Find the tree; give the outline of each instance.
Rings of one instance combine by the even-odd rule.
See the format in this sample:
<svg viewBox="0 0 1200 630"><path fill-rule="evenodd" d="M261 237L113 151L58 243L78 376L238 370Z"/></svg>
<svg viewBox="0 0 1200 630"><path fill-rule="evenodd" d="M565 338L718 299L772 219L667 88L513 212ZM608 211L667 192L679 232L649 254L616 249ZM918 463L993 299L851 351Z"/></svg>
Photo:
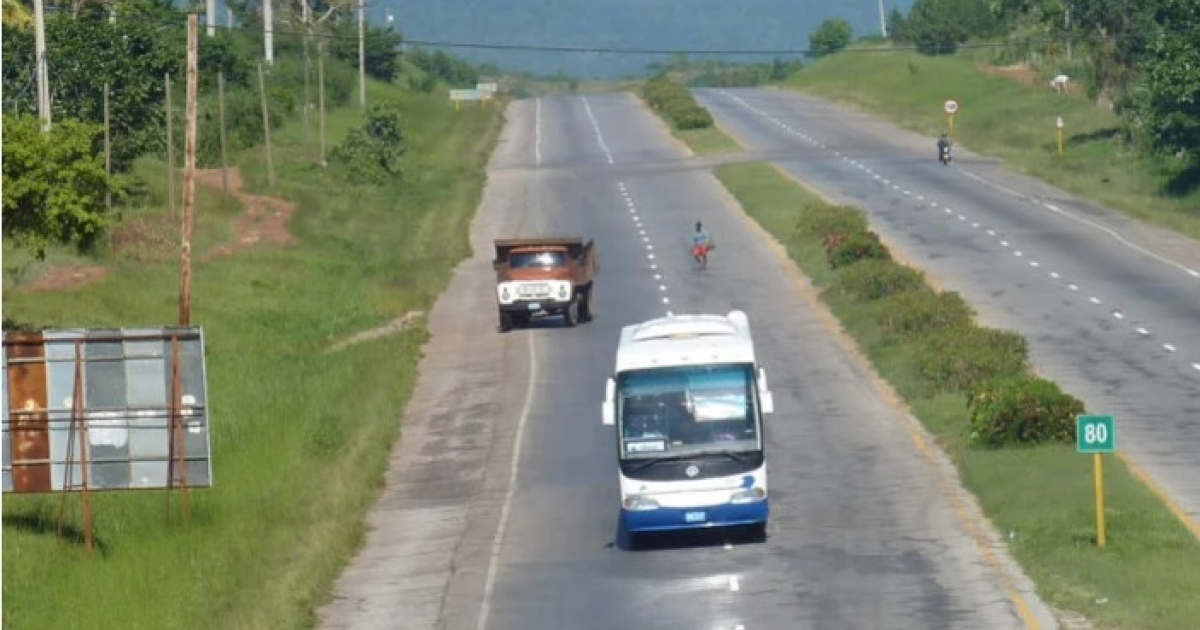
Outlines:
<svg viewBox="0 0 1200 630"><path fill-rule="evenodd" d="M809 46L810 52L813 56L823 56L841 51L852 41L853 33L851 25L845 19L837 18L824 20L816 31L810 37L810 42Z"/></svg>
<svg viewBox="0 0 1200 630"><path fill-rule="evenodd" d="M1139 66L1139 88L1134 99L1133 111L1141 120L1152 146L1163 152L1183 152L1195 159L1200 152L1200 42L1194 34L1200 27L1200 5L1193 0L1166 0L1159 12L1157 37L1152 37L1143 61Z"/></svg>
<svg viewBox="0 0 1200 630"><path fill-rule="evenodd" d="M399 48L402 42L402 35L391 26L383 28L368 27L364 36L365 70L368 75L380 80L389 82L395 79L399 57ZM352 25L347 22L336 32L340 36L332 40L332 54L337 58L346 62L354 67L358 66L358 48L357 23Z"/></svg>
<svg viewBox="0 0 1200 630"><path fill-rule="evenodd" d="M3 128L3 234L42 260L50 243L72 245L82 250L89 250L103 233L110 219L106 214L106 195L110 192L117 201L125 196L126 188L121 178L107 176L102 155L96 148L104 130L100 126L69 119L56 120L49 133L43 133L38 119L33 114L4 115Z"/></svg>

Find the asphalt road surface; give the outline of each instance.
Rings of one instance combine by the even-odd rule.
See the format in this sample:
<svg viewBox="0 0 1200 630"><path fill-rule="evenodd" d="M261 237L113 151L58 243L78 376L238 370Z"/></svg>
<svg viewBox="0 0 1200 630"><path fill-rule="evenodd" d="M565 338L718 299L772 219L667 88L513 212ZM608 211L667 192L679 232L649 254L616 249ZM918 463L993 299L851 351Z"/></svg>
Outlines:
<svg viewBox="0 0 1200 630"><path fill-rule="evenodd" d="M936 160L935 130L925 137L810 96L770 89L698 90L697 98L731 134L828 198L865 209L876 229L907 258L949 289L960 292L978 311L983 322L1022 333L1029 339L1035 368L1086 402L1089 412L1116 415L1118 449L1131 456L1190 517L1193 531L1200 531L1200 381L1200 242L1148 226L1075 198L1034 179L1005 171L994 162L956 147L954 163L946 167Z"/></svg>
<svg viewBox="0 0 1200 630"><path fill-rule="evenodd" d="M332 602L321 611L322 627L366 629L768 629L1051 628L1054 623L948 468L916 424L884 393L802 281L703 168L694 167L657 121L627 93L543 98L512 103L472 235L475 257L462 265L431 315L432 337L381 499L369 517L370 531L356 560L338 582ZM619 327L674 312L727 312L734 307L747 311L777 404L766 430L773 507L768 541L756 542L714 532L663 538L644 551L615 548L618 496L614 431L599 421L604 380L612 371ZM490 243L493 237L576 234L595 239L600 265L596 320L568 329L553 320L505 334L497 332ZM705 271L694 269L688 252L693 221L703 220L719 245Z"/></svg>

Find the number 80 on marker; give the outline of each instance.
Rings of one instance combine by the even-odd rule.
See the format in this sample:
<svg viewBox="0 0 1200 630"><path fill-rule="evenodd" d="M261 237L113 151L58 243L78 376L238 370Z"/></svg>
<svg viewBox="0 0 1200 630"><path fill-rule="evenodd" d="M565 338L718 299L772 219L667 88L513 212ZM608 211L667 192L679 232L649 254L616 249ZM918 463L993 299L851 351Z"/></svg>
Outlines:
<svg viewBox="0 0 1200 630"><path fill-rule="evenodd" d="M1081 453L1111 453L1115 451L1116 437L1114 416L1088 415L1078 415L1077 420L1077 451Z"/></svg>

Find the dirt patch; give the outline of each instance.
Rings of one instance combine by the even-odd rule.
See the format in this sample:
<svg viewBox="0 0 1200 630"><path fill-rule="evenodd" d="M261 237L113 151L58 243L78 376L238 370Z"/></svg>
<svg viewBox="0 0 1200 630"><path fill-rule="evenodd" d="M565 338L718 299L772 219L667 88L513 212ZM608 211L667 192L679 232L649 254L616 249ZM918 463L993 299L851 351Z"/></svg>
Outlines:
<svg viewBox="0 0 1200 630"><path fill-rule="evenodd" d="M179 231L178 218L163 214L152 216L140 216L114 227L111 233L110 242L113 250L123 257L138 261L159 260L166 260L179 255Z"/></svg>
<svg viewBox="0 0 1200 630"><path fill-rule="evenodd" d="M1008 78L1026 86L1040 87L1048 91L1055 91L1048 80L1043 80L1038 72L1026 63L1021 63L1004 66L998 66L979 62L975 67L983 74ZM1077 95L1084 94L1083 85L1073 81L1069 81L1066 87L1066 93Z"/></svg>
<svg viewBox="0 0 1200 630"><path fill-rule="evenodd" d="M235 167L227 170L228 182L231 194L243 205L245 211L234 223L234 242L220 246L206 253L200 260L206 262L264 243L286 246L294 244L296 240L287 229L287 222L295 212L295 204L276 198L249 194L242 191L243 182L239 171ZM197 183L220 191L222 176L221 169L197 169L196 174Z"/></svg>
<svg viewBox="0 0 1200 630"><path fill-rule="evenodd" d="M328 351L333 352L355 344L391 335L398 334L406 330L425 315L420 311L410 311L382 326L356 334L331 346Z"/></svg>
<svg viewBox="0 0 1200 630"><path fill-rule="evenodd" d="M71 265L49 269L29 285L29 290L42 292L57 291L69 291L76 290L98 281L106 275L108 268L95 266Z"/></svg>

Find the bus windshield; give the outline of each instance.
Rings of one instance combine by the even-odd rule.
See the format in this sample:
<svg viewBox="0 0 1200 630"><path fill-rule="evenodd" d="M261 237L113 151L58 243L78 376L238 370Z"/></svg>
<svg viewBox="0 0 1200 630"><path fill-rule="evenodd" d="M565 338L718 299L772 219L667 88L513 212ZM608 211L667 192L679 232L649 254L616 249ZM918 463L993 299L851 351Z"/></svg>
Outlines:
<svg viewBox="0 0 1200 630"><path fill-rule="evenodd" d="M703 365L640 370L621 374L617 381L621 457L630 459L672 457L718 452L761 450L760 422L755 403L753 369L752 365Z"/></svg>

